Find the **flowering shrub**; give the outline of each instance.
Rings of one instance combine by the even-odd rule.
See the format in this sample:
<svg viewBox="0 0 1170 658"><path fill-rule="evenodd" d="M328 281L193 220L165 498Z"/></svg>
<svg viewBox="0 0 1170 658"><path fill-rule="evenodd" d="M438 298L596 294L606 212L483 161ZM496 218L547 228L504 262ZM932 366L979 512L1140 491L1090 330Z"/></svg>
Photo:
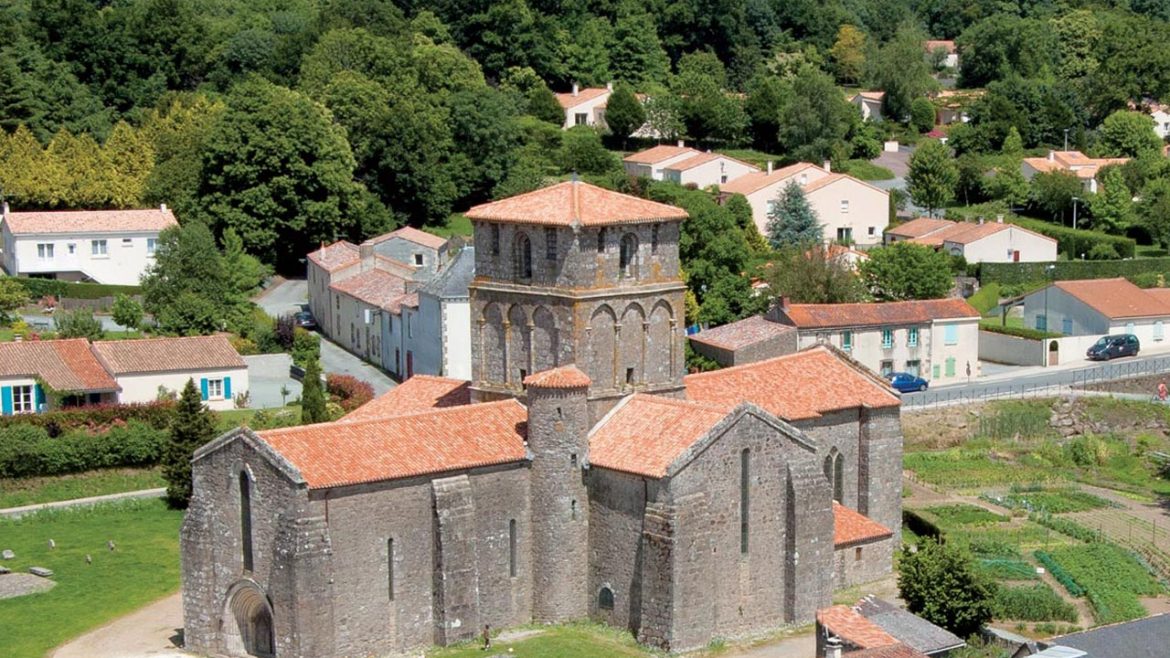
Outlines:
<svg viewBox="0 0 1170 658"><path fill-rule="evenodd" d="M352 411L373 399L374 395L371 385L352 376L335 374L330 373L326 378L326 390L332 401L338 404L346 412Z"/></svg>

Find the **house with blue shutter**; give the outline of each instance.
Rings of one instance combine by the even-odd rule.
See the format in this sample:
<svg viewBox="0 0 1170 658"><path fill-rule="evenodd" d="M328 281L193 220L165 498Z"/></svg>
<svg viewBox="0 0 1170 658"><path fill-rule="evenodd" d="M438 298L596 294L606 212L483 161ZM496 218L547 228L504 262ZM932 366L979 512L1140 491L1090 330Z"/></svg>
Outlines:
<svg viewBox="0 0 1170 658"><path fill-rule="evenodd" d="M71 405L113 403L118 400L119 386L112 375L102 366L93 353L87 339L73 339L0 343L0 414L7 415L41 412L55 405Z"/></svg>

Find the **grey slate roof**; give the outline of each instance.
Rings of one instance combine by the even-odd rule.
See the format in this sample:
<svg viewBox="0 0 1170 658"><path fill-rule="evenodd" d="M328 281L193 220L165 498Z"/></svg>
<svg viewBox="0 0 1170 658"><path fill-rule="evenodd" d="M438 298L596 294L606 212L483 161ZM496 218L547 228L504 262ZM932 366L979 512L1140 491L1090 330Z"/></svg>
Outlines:
<svg viewBox="0 0 1170 658"><path fill-rule="evenodd" d="M1078 633L1050 639L1049 644L1075 648L1087 652L1087 658L1164 658L1170 654L1170 614L1162 614L1139 620L1106 626Z"/></svg>
<svg viewBox="0 0 1170 658"><path fill-rule="evenodd" d="M884 630L899 641L929 656L947 651L966 644L961 638L889 602L871 596L861 600L854 606L858 613Z"/></svg>
<svg viewBox="0 0 1170 658"><path fill-rule="evenodd" d="M447 266L427 283L421 287L421 291L433 296L443 299L454 299L467 298L469 294L468 290L470 282L475 275L475 262L474 247L468 246L463 248Z"/></svg>

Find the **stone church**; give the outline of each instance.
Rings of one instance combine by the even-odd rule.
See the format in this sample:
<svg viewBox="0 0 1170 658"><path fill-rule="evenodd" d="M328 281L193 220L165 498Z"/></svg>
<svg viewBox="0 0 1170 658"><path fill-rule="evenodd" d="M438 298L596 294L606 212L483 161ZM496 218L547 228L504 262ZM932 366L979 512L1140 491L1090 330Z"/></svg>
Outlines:
<svg viewBox="0 0 1170 658"><path fill-rule="evenodd" d="M703 646L716 637L747 636L790 624L810 623L835 589L887 575L900 531L902 441L898 398L881 380L826 346L711 373L685 375L683 292L678 257L683 210L572 181L474 208L476 275L472 285L472 382L417 376L337 422L257 432L242 426L198 450L193 461L194 495L181 532L185 645L198 653L312 658L401 654L473 638L484 628L591 618L627 630L643 643L677 652Z"/></svg>

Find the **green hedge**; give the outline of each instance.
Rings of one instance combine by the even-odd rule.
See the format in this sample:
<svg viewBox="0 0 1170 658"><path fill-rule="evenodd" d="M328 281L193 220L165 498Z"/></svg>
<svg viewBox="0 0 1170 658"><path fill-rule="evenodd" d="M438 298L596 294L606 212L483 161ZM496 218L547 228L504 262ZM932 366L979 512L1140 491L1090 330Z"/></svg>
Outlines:
<svg viewBox="0 0 1170 658"><path fill-rule="evenodd" d="M44 413L30 414L19 414L0 417L0 439L1 441L10 427L31 426L42 428L52 437L72 430L81 429L91 431L99 431L115 425L137 421L163 431L168 427L173 416L175 403L171 401L157 401L148 403L94 405L71 408L55 409Z"/></svg>
<svg viewBox="0 0 1170 658"><path fill-rule="evenodd" d="M1001 324L985 323L980 322L979 329L981 330L1034 340L1042 340L1050 338L1061 338L1059 334L1021 327L1006 326Z"/></svg>
<svg viewBox="0 0 1170 658"><path fill-rule="evenodd" d="M95 434L87 430L74 430L53 439L45 428L31 425L19 425L3 428L3 439L0 443L0 478L51 476L103 468L151 466L159 462L168 438L168 432L136 421Z"/></svg>
<svg viewBox="0 0 1170 658"><path fill-rule="evenodd" d="M132 296L141 294L141 288L137 286L117 285L90 283L75 283L51 279L20 277L13 277L13 280L21 284L28 292L30 297L35 301L47 295L52 295L60 298L83 299L97 299L124 294Z"/></svg>
<svg viewBox="0 0 1170 658"><path fill-rule="evenodd" d="M1170 257L1122 260L1086 261L1060 261L1053 263L982 263L980 270L981 284L999 283L1003 285L1012 285L1051 279L1060 280L1093 279L1121 277L1129 278L1144 275L1170 272ZM1055 266L1051 274L1045 270L1050 265Z"/></svg>
<svg viewBox="0 0 1170 658"><path fill-rule="evenodd" d="M903 526L912 531L916 536L933 538L940 541L942 535L942 531L936 523L922 515L915 510L903 509Z"/></svg>
<svg viewBox="0 0 1170 658"><path fill-rule="evenodd" d="M1088 254L1095 245L1104 244L1113 246L1121 258L1133 258L1136 250L1136 241L1130 238L1105 234L1100 232L1069 228L1045 221L1009 215L1006 221L1057 240L1059 252L1068 254L1070 260L1079 258L1081 254Z"/></svg>

